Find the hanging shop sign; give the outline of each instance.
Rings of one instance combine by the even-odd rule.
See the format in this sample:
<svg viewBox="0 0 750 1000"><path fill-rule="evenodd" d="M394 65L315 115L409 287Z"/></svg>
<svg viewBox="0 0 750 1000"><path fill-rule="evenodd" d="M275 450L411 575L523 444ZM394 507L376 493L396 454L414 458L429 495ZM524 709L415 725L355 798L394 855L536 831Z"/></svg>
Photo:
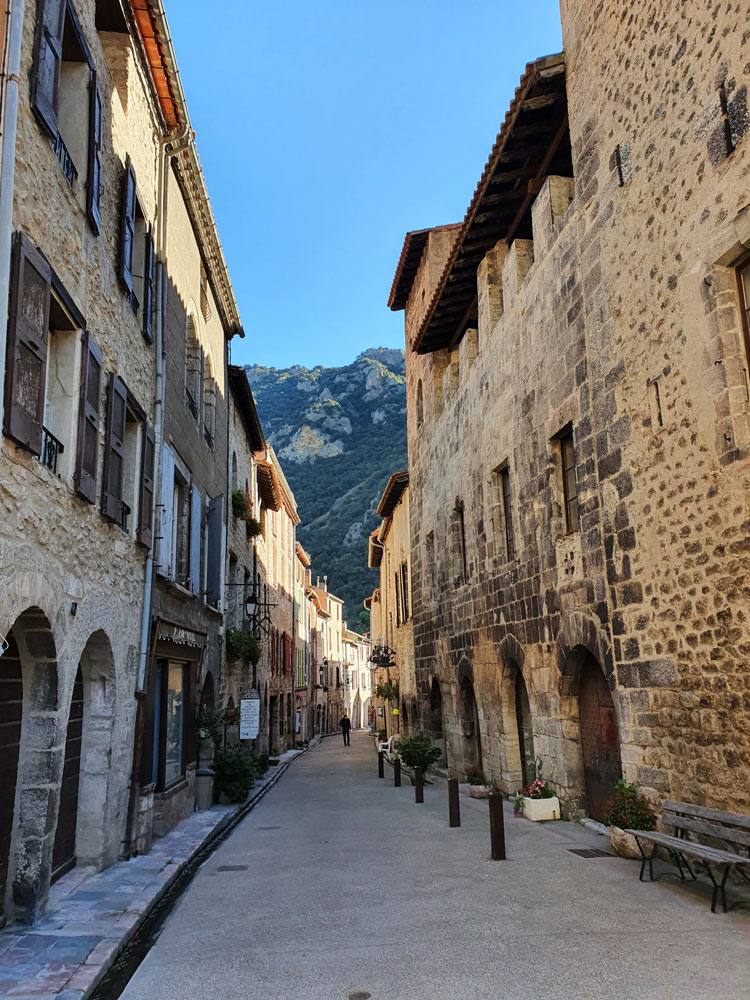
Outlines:
<svg viewBox="0 0 750 1000"><path fill-rule="evenodd" d="M242 698L240 702L240 739L256 739L259 732L260 702L259 698L246 699Z"/></svg>

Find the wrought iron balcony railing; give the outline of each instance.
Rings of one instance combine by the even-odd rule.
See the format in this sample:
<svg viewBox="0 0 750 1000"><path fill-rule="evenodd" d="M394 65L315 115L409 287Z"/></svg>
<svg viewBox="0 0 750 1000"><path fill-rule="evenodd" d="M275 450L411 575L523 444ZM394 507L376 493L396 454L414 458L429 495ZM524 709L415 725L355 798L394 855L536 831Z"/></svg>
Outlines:
<svg viewBox="0 0 750 1000"><path fill-rule="evenodd" d="M186 405L192 416L197 421L199 417L199 409L190 391L186 385L185 390L185 399Z"/></svg>
<svg viewBox="0 0 750 1000"><path fill-rule="evenodd" d="M64 452L64 446L46 427L42 427L42 446L41 453L38 460L53 473L57 475L58 456Z"/></svg>
<svg viewBox="0 0 750 1000"><path fill-rule="evenodd" d="M213 450L214 444L214 440L213 436L208 427L204 424L203 432L204 434L204 438L209 447Z"/></svg>
<svg viewBox="0 0 750 1000"><path fill-rule="evenodd" d="M67 149L59 131L56 136L52 141L52 147L57 159L66 178L72 187L77 177L77 170Z"/></svg>

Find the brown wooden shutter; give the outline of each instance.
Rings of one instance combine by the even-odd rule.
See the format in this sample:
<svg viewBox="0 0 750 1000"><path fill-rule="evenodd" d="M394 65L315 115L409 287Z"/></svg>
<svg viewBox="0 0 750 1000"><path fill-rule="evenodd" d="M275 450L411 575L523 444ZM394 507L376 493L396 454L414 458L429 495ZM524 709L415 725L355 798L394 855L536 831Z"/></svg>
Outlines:
<svg viewBox="0 0 750 1000"><path fill-rule="evenodd" d="M152 324L153 289L154 285L154 250L152 230L150 226L146 234L145 247L144 270L143 313L143 333L149 344L153 342Z"/></svg>
<svg viewBox="0 0 750 1000"><path fill-rule="evenodd" d="M90 503L95 504L100 416L100 405L103 369L102 355L92 335L87 330L83 336L83 352L78 427L78 439L75 478L75 487L78 493Z"/></svg>
<svg viewBox="0 0 750 1000"><path fill-rule="evenodd" d="M128 159L123 182L121 230L120 267L120 277L131 297L133 293L133 276L132 272L135 230L136 192L136 183L134 169Z"/></svg>
<svg viewBox="0 0 750 1000"><path fill-rule="evenodd" d="M139 522L137 534L137 540L145 546L150 547L152 543L152 518L154 487L153 475L154 471L155 441L154 429L147 423L144 427L139 505Z"/></svg>
<svg viewBox="0 0 750 1000"><path fill-rule="evenodd" d="M66 6L65 0L43 0L38 6L38 18L32 78L32 106L53 137L57 138L57 120L59 97L60 70L62 58L62 40Z"/></svg>
<svg viewBox="0 0 750 1000"><path fill-rule="evenodd" d="M87 214L94 232L98 235L100 231L101 169L102 111L102 105L97 83L97 72L92 71L90 86L90 103L87 195Z"/></svg>
<svg viewBox="0 0 750 1000"><path fill-rule="evenodd" d="M105 441L102 504L102 512L105 517L119 523L122 515L122 498L127 392L125 384L118 375L111 374L109 384L107 422Z"/></svg>
<svg viewBox="0 0 750 1000"><path fill-rule="evenodd" d="M20 232L16 234L12 267L6 362L4 432L37 456L41 453L45 393L51 278L51 270L47 262L26 237Z"/></svg>

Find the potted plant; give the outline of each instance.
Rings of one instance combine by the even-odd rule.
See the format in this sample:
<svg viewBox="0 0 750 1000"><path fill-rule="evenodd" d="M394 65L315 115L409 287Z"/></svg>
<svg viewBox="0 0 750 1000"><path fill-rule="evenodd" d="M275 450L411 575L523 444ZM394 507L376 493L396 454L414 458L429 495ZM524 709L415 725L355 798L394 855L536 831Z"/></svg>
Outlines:
<svg viewBox="0 0 750 1000"><path fill-rule="evenodd" d="M215 753L213 769L215 774L214 783L214 790L219 802L225 804L244 801L253 786L256 768L252 754L240 744L234 743L219 749Z"/></svg>
<svg viewBox="0 0 750 1000"><path fill-rule="evenodd" d="M260 658L260 645L256 636L251 633L235 627L231 627L226 630L225 637L227 662L233 662L239 660L243 660L256 666Z"/></svg>
<svg viewBox="0 0 750 1000"><path fill-rule="evenodd" d="M198 735L200 743L199 756L199 766L204 767L211 767L213 759L215 748L221 745L223 737L223 719L221 713L204 703L201 707L197 720Z"/></svg>
<svg viewBox="0 0 750 1000"><path fill-rule="evenodd" d="M656 816L651 801L639 793L635 784L619 779L616 783L613 795L608 802L605 820L608 826L611 845L616 854L622 857L637 859L642 857L634 836L624 831L628 829L651 831L656 827Z"/></svg>
<svg viewBox="0 0 750 1000"><path fill-rule="evenodd" d="M232 508L233 516L238 519L244 519L248 516L249 510L248 499L247 495L243 489L235 489L231 496Z"/></svg>
<svg viewBox="0 0 750 1000"><path fill-rule="evenodd" d="M466 780L469 785L469 793L472 798L488 798L491 790L486 778L481 770L477 767L472 765L466 770Z"/></svg>
<svg viewBox="0 0 750 1000"><path fill-rule="evenodd" d="M421 768L424 776L440 756L440 750L433 746L431 740L421 734L416 734L410 738L402 740L400 744L398 754L403 764L408 768L416 770L417 767Z"/></svg>
<svg viewBox="0 0 750 1000"><path fill-rule="evenodd" d="M518 791L514 804L514 815L521 815L533 821L560 820L560 807L559 800L551 784L539 776L529 786Z"/></svg>
<svg viewBox="0 0 750 1000"><path fill-rule="evenodd" d="M246 517L246 531L248 539L256 537L262 533L262 527L259 521L251 516Z"/></svg>

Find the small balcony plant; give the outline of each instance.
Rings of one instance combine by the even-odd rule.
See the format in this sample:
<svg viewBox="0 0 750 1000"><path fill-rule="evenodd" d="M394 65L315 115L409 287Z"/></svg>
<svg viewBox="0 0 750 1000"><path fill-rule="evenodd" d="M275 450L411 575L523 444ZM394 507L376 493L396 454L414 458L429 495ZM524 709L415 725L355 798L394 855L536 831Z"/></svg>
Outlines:
<svg viewBox="0 0 750 1000"><path fill-rule="evenodd" d="M248 497L244 490L240 489L235 489L231 495L232 511L235 518L243 520L247 518L249 511Z"/></svg>
<svg viewBox="0 0 750 1000"><path fill-rule="evenodd" d="M258 664L260 657L260 645L256 636L251 633L235 627L229 627L225 633L227 662L233 662L242 660L253 665Z"/></svg>
<svg viewBox="0 0 750 1000"><path fill-rule="evenodd" d="M246 531L248 539L256 537L262 533L262 527L259 521L255 518L249 515L246 519Z"/></svg>

